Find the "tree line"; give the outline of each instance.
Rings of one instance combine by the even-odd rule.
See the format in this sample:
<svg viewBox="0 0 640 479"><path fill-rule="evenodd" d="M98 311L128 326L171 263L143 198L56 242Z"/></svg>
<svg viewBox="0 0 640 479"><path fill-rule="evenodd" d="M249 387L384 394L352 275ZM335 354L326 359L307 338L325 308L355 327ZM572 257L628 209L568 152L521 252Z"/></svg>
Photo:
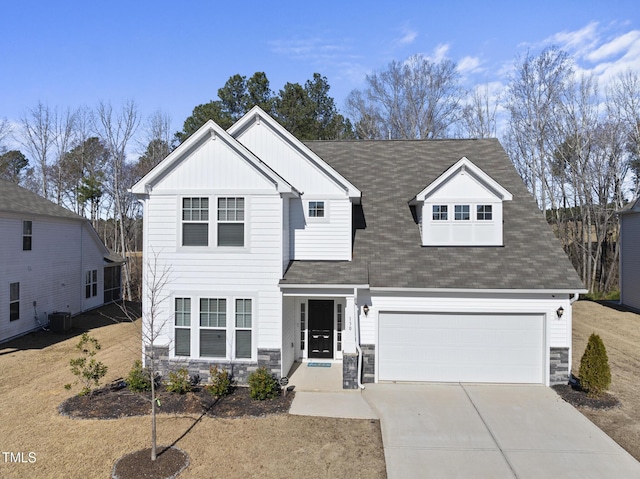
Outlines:
<svg viewBox="0 0 640 479"><path fill-rule="evenodd" d="M595 77L579 73L570 54L551 46L537 55L527 54L517 57L506 87L495 95L486 84L464 89L457 64L450 60L433 61L419 54L391 64L366 76L363 88L351 91L346 100L344 114L337 109L327 78L317 73L303 84L287 83L278 92L273 91L264 72L257 72L250 77L234 74L217 92L217 99L195 106L179 132L173 132L170 117L159 110L143 121L133 100L116 107L102 101L94 108L60 109L40 103L25 113L12 132L7 121L0 121L0 177L20 184L92 220L107 246L125 257L138 248L141 238L141 213L137 203L126 190L210 118L226 129L256 105L263 109L299 139L390 139L485 138L499 136L527 187L531 191L589 290L603 292L617 288L618 224L615 212L637 193L640 185L640 81L635 71L622 72L601 91ZM132 277L125 271L125 295L132 298ZM23 147L19 150L10 150L4 145L11 136Z"/></svg>

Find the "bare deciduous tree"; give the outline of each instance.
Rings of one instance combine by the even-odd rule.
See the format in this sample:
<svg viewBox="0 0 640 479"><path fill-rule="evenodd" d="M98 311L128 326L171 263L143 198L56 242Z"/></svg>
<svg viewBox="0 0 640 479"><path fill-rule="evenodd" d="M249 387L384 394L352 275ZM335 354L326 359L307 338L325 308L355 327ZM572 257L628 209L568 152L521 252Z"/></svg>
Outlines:
<svg viewBox="0 0 640 479"><path fill-rule="evenodd" d="M448 134L450 126L458 120L464 93L459 84L459 74L455 63L446 59L435 63L422 55L415 55L402 62L392 61L385 70L366 76L367 86L364 91L353 90L347 100L348 111L356 126L357 134L362 137L398 139L417 139L440 138Z"/></svg>
<svg viewBox="0 0 640 479"><path fill-rule="evenodd" d="M96 110L96 118L95 125L99 135L110 152L109 174L107 180L114 203L114 219L118 226L113 230L118 236L118 240L113 243L117 245L116 252L126 257L129 251L126 240L125 221L126 202L132 200L127 192L128 185L124 180L126 162L127 148L139 125L139 117L136 104L130 100L123 104L120 111L116 113L110 103L100 102ZM131 300L131 280L128 267L125 262L123 269L123 281L127 300Z"/></svg>
<svg viewBox="0 0 640 479"><path fill-rule="evenodd" d="M48 172L51 150L54 144L55 138L55 112L50 109L48 105L39 102L37 105L21 118L20 125L19 137L22 144L30 154L32 160L36 161L37 172L40 177L41 195L46 198L49 198L48 180Z"/></svg>
<svg viewBox="0 0 640 479"><path fill-rule="evenodd" d="M492 100L489 90L489 85L475 87L471 93L465 106L462 108L460 122L460 136L468 138L495 138L497 134L497 122L496 117L497 113L498 103Z"/></svg>

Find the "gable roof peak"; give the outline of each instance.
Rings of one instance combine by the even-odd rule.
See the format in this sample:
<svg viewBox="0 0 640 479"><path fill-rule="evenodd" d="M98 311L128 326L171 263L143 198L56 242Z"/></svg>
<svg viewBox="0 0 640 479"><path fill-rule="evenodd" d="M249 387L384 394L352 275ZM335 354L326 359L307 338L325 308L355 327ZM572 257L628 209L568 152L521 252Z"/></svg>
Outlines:
<svg viewBox="0 0 640 479"><path fill-rule="evenodd" d="M463 175L468 174L473 177L499 197L503 201L509 201L513 199L512 194L485 172L471 161L465 155L437 178L414 197L410 202L412 203L419 202L423 202L434 192L449 181L454 177L459 174Z"/></svg>

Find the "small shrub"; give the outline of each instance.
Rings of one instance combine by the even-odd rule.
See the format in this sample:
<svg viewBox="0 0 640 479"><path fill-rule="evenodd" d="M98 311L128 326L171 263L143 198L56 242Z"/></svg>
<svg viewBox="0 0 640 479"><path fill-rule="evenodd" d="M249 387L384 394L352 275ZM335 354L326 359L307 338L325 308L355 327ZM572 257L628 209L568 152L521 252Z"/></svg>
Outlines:
<svg viewBox="0 0 640 479"><path fill-rule="evenodd" d="M180 394L184 394L192 390L192 383L186 368L182 368L177 371L169 372L169 378L166 384L167 391Z"/></svg>
<svg viewBox="0 0 640 479"><path fill-rule="evenodd" d="M151 375L148 368L143 368L141 360L136 360L127 377L126 383L128 388L133 392L145 392L151 390Z"/></svg>
<svg viewBox="0 0 640 479"><path fill-rule="evenodd" d="M262 400L275 398L279 393L279 385L274 375L270 374L265 367L261 367L249 375L248 380L250 391L250 397L253 399Z"/></svg>
<svg viewBox="0 0 640 479"><path fill-rule="evenodd" d="M581 387L587 392L589 396L595 397L607 390L611 383L611 376L606 349L602 340L598 335L593 332L589 338L587 346L581 359L579 373Z"/></svg>
<svg viewBox="0 0 640 479"><path fill-rule="evenodd" d="M107 374L108 367L101 362L95 360L93 356L101 349L101 345L96 338L92 337L87 333L83 333L79 342L75 347L84 355L78 358L72 359L69 362L72 373L78 378L76 382L80 382L83 386L79 395L85 395L91 392L92 386L98 387L102 378ZM65 385L66 390L70 388L70 386Z"/></svg>
<svg viewBox="0 0 640 479"><path fill-rule="evenodd" d="M210 378L209 383L203 387L213 396L220 397L228 394L232 385L231 377L226 369L219 369L217 365L210 367Z"/></svg>

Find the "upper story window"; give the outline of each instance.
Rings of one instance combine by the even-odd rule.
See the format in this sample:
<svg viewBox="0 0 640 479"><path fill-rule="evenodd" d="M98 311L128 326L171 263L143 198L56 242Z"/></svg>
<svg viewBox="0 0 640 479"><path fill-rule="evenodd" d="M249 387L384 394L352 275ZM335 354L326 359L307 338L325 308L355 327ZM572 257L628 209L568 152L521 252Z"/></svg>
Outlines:
<svg viewBox="0 0 640 479"><path fill-rule="evenodd" d="M22 242L23 246L22 247L23 251L32 251L32 221L23 221L23 229Z"/></svg>
<svg viewBox="0 0 640 479"><path fill-rule="evenodd" d="M436 221L444 221L448 220L448 206L446 205L433 205L432 208L432 219Z"/></svg>
<svg viewBox="0 0 640 479"><path fill-rule="evenodd" d="M208 246L209 212L209 199L205 197L194 197L192 198L183 198L182 203L182 246Z"/></svg>
<svg viewBox="0 0 640 479"><path fill-rule="evenodd" d="M455 205L454 208L454 219L457 221L466 221L470 220L470 206L468 205Z"/></svg>
<svg viewBox="0 0 640 479"><path fill-rule="evenodd" d="M241 197L222 197L218 199L218 214L217 218L218 234L218 246L229 246L244 247L244 239L245 199Z"/></svg>
<svg viewBox="0 0 640 479"><path fill-rule="evenodd" d="M9 307L10 313L9 317L10 321L14 321L19 319L20 313L20 282L10 283Z"/></svg>
<svg viewBox="0 0 640 479"><path fill-rule="evenodd" d="M477 205L477 220L482 221L487 221L492 220L492 205Z"/></svg>
<svg viewBox="0 0 640 479"><path fill-rule="evenodd" d="M85 297L86 299L97 296L97 291L98 281L97 277L98 271L96 270L90 270L85 272Z"/></svg>
<svg viewBox="0 0 640 479"><path fill-rule="evenodd" d="M324 201L310 201L308 209L308 216L311 218L325 218L325 206Z"/></svg>

